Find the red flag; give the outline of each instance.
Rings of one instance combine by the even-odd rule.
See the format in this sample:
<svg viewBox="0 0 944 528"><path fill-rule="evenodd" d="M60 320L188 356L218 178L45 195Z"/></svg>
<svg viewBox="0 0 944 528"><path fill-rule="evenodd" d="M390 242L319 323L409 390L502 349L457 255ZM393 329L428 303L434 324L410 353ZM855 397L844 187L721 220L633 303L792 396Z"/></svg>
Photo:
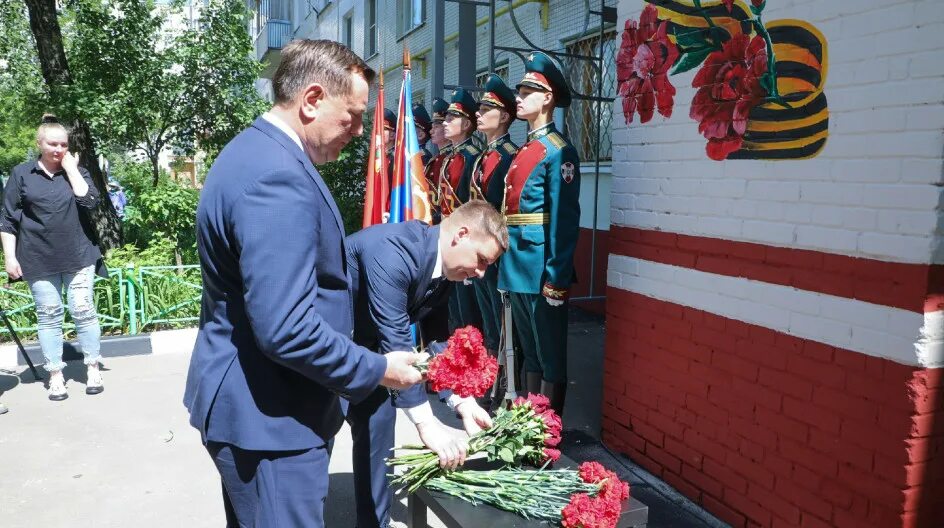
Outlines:
<svg viewBox="0 0 944 528"><path fill-rule="evenodd" d="M366 175L366 182L365 197L362 227L383 223L383 218L388 209L389 203L389 193L387 173L387 161L383 139L384 123L384 108L383 74L381 70L379 81L372 131Z"/></svg>

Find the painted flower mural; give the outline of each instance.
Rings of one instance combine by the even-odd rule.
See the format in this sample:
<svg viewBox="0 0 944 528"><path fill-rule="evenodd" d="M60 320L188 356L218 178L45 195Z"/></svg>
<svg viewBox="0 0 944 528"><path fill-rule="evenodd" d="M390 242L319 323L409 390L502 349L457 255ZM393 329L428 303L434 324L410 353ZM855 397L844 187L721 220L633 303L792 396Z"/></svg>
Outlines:
<svg viewBox="0 0 944 528"><path fill-rule="evenodd" d="M657 19L657 8L648 4L643 11L639 22L628 20L625 27L622 43L617 58L617 70L618 92L623 99L623 110L626 121L632 123L635 112L639 114L641 124L651 120L657 107L660 114L665 117L671 117L676 90L668 78L669 70L678 58L678 49L669 39L667 33L667 23Z"/></svg>
<svg viewBox="0 0 944 528"><path fill-rule="evenodd" d="M726 41L721 50L710 53L691 84L698 89L691 105L690 117L699 122L698 130L709 141L706 149L708 157L714 160L722 160L742 146L750 111L765 100L767 92L761 85L761 77L767 73L767 63L766 44L760 36L751 37L741 34Z"/></svg>
<svg viewBox="0 0 944 528"><path fill-rule="evenodd" d="M641 124L650 121L656 110L665 118L671 117L676 91L669 76L697 69L692 84L695 91L689 114L706 140L706 154L711 159L798 159L814 157L823 149L828 133L828 109L823 89L826 71L826 40L815 27L797 20L762 21L766 0L648 0L638 20L627 20L617 60L618 93L622 98L624 117L628 125L639 114Z"/></svg>

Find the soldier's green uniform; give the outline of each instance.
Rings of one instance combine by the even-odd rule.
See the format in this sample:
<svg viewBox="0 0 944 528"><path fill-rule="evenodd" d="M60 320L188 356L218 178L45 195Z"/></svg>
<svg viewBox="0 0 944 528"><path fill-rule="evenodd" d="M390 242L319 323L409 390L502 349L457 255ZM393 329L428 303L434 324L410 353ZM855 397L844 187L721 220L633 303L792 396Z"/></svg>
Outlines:
<svg viewBox="0 0 944 528"><path fill-rule="evenodd" d="M471 199L484 199L500 211L504 199L505 177L518 148L511 140L509 134L506 133L488 144L485 151L477 158L472 176L470 195ZM476 299L482 316L482 328L485 347L496 352L500 345L502 302L497 288L498 274L498 262L488 267L483 278L472 280ZM490 74L484 86L485 91L479 103L480 107L485 106L495 107L508 112L513 120L516 115L515 93L496 74Z"/></svg>
<svg viewBox="0 0 944 528"><path fill-rule="evenodd" d="M568 291L575 278L573 258L578 235L580 174L578 154L574 147L555 127L553 122L529 132L526 144L519 149L507 174L504 210L508 223L510 248L500 260L499 289L511 292L514 327L520 338L529 392L539 390L550 398L553 406L562 409L567 380L567 335ZM526 75L519 85L552 92L557 106L569 106L570 91L561 73L546 54L534 53L526 63ZM553 306L548 300L563 304Z"/></svg>
<svg viewBox="0 0 944 528"><path fill-rule="evenodd" d="M438 190L439 206L443 218L449 217L453 210L469 200L470 184L474 163L480 152L470 137L458 144L453 145L453 149L445 159L440 170ZM471 325L481 329L482 320L471 284L457 283L452 286L449 299L449 328L451 332L458 328ZM453 93L447 113L468 119L474 124L477 104L471 94L460 88Z"/></svg>

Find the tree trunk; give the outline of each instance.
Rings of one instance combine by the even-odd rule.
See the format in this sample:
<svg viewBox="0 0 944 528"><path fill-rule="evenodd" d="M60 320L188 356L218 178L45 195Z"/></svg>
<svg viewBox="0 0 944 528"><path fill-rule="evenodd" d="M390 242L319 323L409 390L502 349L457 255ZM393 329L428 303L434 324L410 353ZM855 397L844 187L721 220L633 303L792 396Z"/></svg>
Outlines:
<svg viewBox="0 0 944 528"><path fill-rule="evenodd" d="M102 198L98 208L92 215L101 248L105 251L120 246L122 242L121 224L108 197L106 178L99 165L92 135L86 122L77 116L77 112L66 104L65 97L66 88L72 83L70 72L64 49L55 0L24 0L29 12L30 26L36 45L43 78L50 92L53 106L73 115L70 139L73 148L79 152L82 165L88 170L94 183Z"/></svg>
<svg viewBox="0 0 944 528"><path fill-rule="evenodd" d="M152 154L150 152L148 156L151 163L153 181L152 182L154 187L158 187L160 173L159 160L160 150Z"/></svg>

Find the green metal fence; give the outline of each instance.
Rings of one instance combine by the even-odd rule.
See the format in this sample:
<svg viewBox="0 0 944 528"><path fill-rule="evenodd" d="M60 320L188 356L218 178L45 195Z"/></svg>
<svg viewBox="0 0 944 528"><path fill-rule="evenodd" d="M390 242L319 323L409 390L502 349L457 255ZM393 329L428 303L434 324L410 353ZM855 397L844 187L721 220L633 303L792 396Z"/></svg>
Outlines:
<svg viewBox="0 0 944 528"><path fill-rule="evenodd" d="M109 270L109 278L97 277L94 286L95 302L103 334L132 334L164 328L178 328L192 326L198 321L202 288L199 265L171 266L130 266ZM27 285L21 282L0 287L0 308L5 310L15 329L22 339L35 339L37 328L35 305ZM68 338L74 330L74 324L67 310L63 328ZM0 342L11 341L8 329L0 325ZM7 277L5 273L0 273L0 281L5 284Z"/></svg>

